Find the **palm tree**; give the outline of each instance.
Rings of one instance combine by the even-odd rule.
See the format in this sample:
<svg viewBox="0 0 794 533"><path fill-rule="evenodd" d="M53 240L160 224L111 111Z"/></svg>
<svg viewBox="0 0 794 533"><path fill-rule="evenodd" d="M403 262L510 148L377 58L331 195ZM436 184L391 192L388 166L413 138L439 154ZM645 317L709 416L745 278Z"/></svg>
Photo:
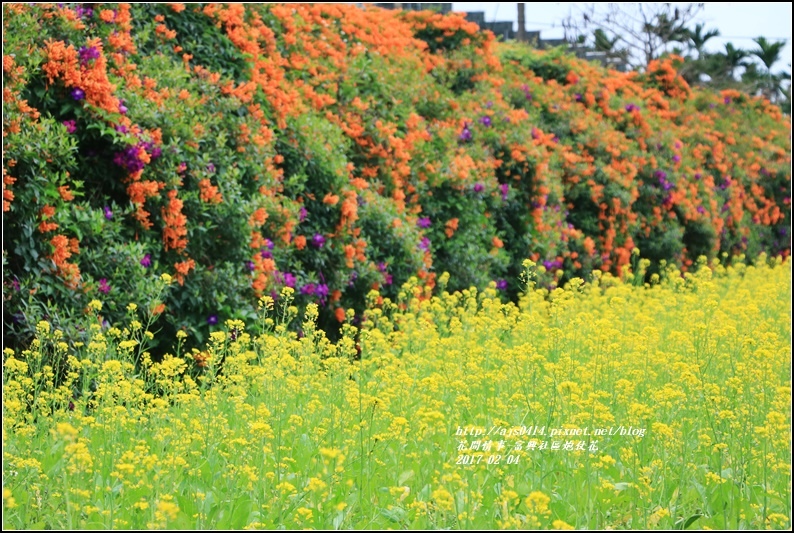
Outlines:
<svg viewBox="0 0 794 533"><path fill-rule="evenodd" d="M715 29L710 30L704 33L704 24L697 23L694 31L688 29L684 30L690 50L694 49L697 53L697 60L701 57L702 52L705 45L710 39L719 36L719 30Z"/></svg>
<svg viewBox="0 0 794 533"><path fill-rule="evenodd" d="M760 47L749 52L757 57L758 57L767 69L768 73L770 71L772 66L779 61L781 51L785 46L785 42L770 42L764 37L758 37L752 40Z"/></svg>
<svg viewBox="0 0 794 533"><path fill-rule="evenodd" d="M770 42L764 37L758 37L753 40L759 47L749 52L758 58L766 68L765 82L762 88L763 94L772 101L775 101L781 88L782 79L775 79L771 72L772 66L779 61L781 52L785 46L785 42Z"/></svg>
<svg viewBox="0 0 794 533"><path fill-rule="evenodd" d="M702 83L702 74L707 74L713 81L714 77L714 66L715 62L713 57L707 58L703 50L707 42L711 39L719 35L719 31L715 29L704 32L705 24L697 23L694 30L683 27L675 33L671 39L686 45L690 53L686 57L687 60L679 72L689 84ZM679 48L674 48L673 53L683 56L684 55ZM690 54L694 50L696 55Z"/></svg>
<svg viewBox="0 0 794 533"><path fill-rule="evenodd" d="M731 80L735 79L734 77L737 68L746 66L745 59L749 56L749 52L739 48L735 48L731 42L725 44L725 51L724 55L726 67L728 71L728 75Z"/></svg>

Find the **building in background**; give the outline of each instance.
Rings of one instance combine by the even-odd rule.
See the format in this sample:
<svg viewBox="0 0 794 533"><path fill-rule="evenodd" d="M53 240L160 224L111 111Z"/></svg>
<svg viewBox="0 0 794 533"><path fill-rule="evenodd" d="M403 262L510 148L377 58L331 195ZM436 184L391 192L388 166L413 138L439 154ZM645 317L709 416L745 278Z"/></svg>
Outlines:
<svg viewBox="0 0 794 533"><path fill-rule="evenodd" d="M525 41L531 46L541 49L547 49L562 46L567 46L578 57L591 61L596 61L609 68L625 71L629 68L625 60L613 57L609 57L606 53L597 51L580 45L572 45L565 39L542 39L539 31L525 31ZM505 41L514 40L518 37L514 27L514 21L487 21L483 10L473 12L466 12L466 19L477 24L482 30L490 30L499 39ZM430 10L445 14L452 11L452 3L374 3L375 6L386 9L400 9L412 11ZM368 4L356 4L365 7Z"/></svg>

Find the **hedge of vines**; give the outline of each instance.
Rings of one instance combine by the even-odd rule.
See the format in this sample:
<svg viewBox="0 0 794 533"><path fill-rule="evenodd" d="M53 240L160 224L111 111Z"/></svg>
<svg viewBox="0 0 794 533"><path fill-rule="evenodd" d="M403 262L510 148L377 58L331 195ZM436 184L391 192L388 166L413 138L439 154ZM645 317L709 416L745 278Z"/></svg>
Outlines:
<svg viewBox="0 0 794 533"><path fill-rule="evenodd" d="M198 343L227 318L254 319L258 297L294 287L298 304L319 303L322 326L333 332L350 308L360 314L373 287L388 298L415 275L430 293L442 271L450 273L449 290L494 283L507 299L517 296L522 260L528 257L544 266L540 282L549 289L596 269L618 273L637 256L689 266L700 256L790 254L790 119L768 101L733 91L713 93L691 89L676 71L677 57L653 61L642 74L608 71L558 51L544 52L500 43L458 14L389 11L345 5L95 4L4 4L3 109L4 341L24 346L42 317L52 321L75 343L85 334L90 300L102 301L102 323L118 320L131 302L148 302L148 315L163 332L164 351L180 329ZM162 296L157 280L165 272L176 280Z"/></svg>

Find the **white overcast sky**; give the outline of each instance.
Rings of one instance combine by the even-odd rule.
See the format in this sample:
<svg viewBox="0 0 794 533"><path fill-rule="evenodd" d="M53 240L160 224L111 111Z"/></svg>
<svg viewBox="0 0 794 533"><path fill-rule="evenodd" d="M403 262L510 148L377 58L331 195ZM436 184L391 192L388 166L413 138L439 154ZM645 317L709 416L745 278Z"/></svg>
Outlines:
<svg viewBox="0 0 794 533"><path fill-rule="evenodd" d="M725 42L732 42L734 46L746 49L756 48L753 37L763 36L770 40L785 40L787 44L781 55L782 60L774 70L784 69L790 72L788 65L792 63L792 3L728 3L706 2L695 21L705 23L707 29L717 28L720 32L720 37L710 40L706 48L710 51L722 50ZM526 29L530 31L541 30L541 38L551 39L564 37L561 21L567 17L575 5L585 6L585 4L540 2L525 4ZM487 21L517 21L517 3L453 3L453 11L484 11ZM674 3L680 5L687 5L683 3Z"/></svg>

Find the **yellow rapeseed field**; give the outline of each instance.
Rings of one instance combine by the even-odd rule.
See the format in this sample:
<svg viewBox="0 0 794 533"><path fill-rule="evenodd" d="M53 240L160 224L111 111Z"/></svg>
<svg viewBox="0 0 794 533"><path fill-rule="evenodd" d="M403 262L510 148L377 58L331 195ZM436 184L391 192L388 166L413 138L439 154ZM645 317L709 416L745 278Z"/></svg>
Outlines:
<svg viewBox="0 0 794 533"><path fill-rule="evenodd" d="M373 305L360 329L345 323L341 340L331 344L314 325L316 307L299 319L286 288L277 300L262 299L261 335L246 334L255 326L231 321L213 334L207 348L152 361L144 349L148 340L146 302L130 302L127 323L95 328L86 345L73 345L45 321L29 351L5 353L3 374L4 528L522 528L589 529L600 528L791 528L791 266L761 258L753 266L713 264L684 275L669 267L645 285L627 271L621 279L604 274L549 292L533 285L534 265L527 261L527 293L518 305L501 303L495 289L431 296L409 282L397 303L370 294ZM288 324L300 320L302 338Z"/></svg>

